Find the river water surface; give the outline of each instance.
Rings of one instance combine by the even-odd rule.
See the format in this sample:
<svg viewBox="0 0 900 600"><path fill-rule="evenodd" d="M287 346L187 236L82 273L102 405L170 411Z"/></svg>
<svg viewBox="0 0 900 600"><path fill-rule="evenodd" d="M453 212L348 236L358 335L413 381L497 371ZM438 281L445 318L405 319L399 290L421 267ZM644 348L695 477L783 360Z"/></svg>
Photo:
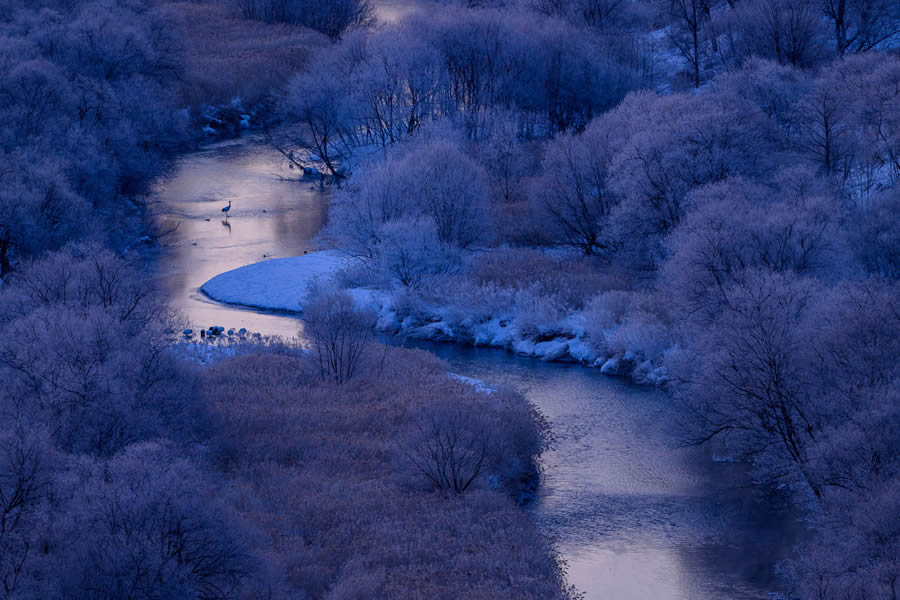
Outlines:
<svg viewBox="0 0 900 600"><path fill-rule="evenodd" d="M664 394L601 375L595 370L519 357L494 349L477 349L448 344L418 343L448 361L455 372L498 386L510 386L524 393L551 420L556 442L543 458L544 478L537 503L528 509L565 559L569 581L591 600L696 600L769 598L777 589L773 565L788 554L792 541L790 519L773 499L761 497L749 489L747 475L740 465L716 461L704 450L682 446L674 424L679 414ZM285 181L296 174L256 137L211 146L183 157L170 174L155 185L153 205L162 230L178 228L164 237L158 280L177 308L198 327L218 325L286 336L296 335L301 323L296 317L241 309L214 303L197 291L202 283L220 272L269 258L295 255L315 249L314 237L326 220L327 199L311 182ZM226 220L220 209L231 200L233 205Z"/></svg>

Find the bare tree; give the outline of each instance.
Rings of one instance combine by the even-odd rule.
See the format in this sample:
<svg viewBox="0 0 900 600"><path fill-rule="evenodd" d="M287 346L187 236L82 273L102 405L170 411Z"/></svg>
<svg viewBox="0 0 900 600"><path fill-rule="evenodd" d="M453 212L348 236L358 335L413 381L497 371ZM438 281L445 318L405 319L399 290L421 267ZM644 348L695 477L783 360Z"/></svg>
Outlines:
<svg viewBox="0 0 900 600"><path fill-rule="evenodd" d="M474 406L461 402L446 401L437 403L424 409L416 422L416 433L412 442L403 446L403 453L436 489L444 492L460 494L466 491L485 470L488 464L490 434L484 427L484 422L473 416Z"/></svg>
<svg viewBox="0 0 900 600"><path fill-rule="evenodd" d="M668 0L670 12L679 25L674 29L671 39L677 50L692 68L695 87L700 88L700 66L702 58L702 41L703 31L710 18L710 11L709 0Z"/></svg>
<svg viewBox="0 0 900 600"><path fill-rule="evenodd" d="M318 155L331 175L337 179L343 176L338 169L338 159L351 149L356 123L352 116L347 91L335 74L324 67L302 74L292 80L288 86L284 107L288 117L294 119L302 128L288 136L286 140L277 142L271 140L276 149L293 162L299 164L293 152L294 148Z"/></svg>
<svg viewBox="0 0 900 600"><path fill-rule="evenodd" d="M729 301L722 315L712 327L703 327L708 333L703 342L710 350L704 358L704 363L683 389L685 405L701 425L698 439L705 441L717 437L725 439L745 458L753 458L763 483L803 483L817 498L821 498L823 484L812 464L811 449L820 433L822 411L815 394L810 393L810 365L806 351L810 345L809 331L804 322L809 312L809 304L817 289L811 282L751 268L727 293Z"/></svg>
<svg viewBox="0 0 900 600"><path fill-rule="evenodd" d="M870 50L900 36L900 4L893 0L823 0L823 10L826 17L834 27L835 45L840 56L850 52L862 52Z"/></svg>
<svg viewBox="0 0 900 600"><path fill-rule="evenodd" d="M852 129L852 113L850 109L850 100L844 88L835 77L827 76L818 81L814 90L801 101L799 109L801 117L798 121L799 127L798 145L813 156L827 174L843 179L848 175L853 155L854 133Z"/></svg>
<svg viewBox="0 0 900 600"><path fill-rule="evenodd" d="M589 25L594 27L601 28L607 27L615 23L621 19L623 13L628 5L624 0L581 0L578 4L578 8L584 21Z"/></svg>
<svg viewBox="0 0 900 600"><path fill-rule="evenodd" d="M542 167L544 173L532 195L539 213L544 215L556 238L566 245L581 251L586 255L600 254L612 248L613 244L606 231L607 220L616 202L615 196L609 188L607 180L610 152L602 124L593 124L582 136L562 135L549 145Z"/></svg>
<svg viewBox="0 0 900 600"><path fill-rule="evenodd" d="M308 339L309 355L323 380L329 380L341 384L351 379L357 373L363 358L372 340L372 330L376 317L370 312L357 308L351 296L346 292L341 291L326 295L309 305L304 312L305 325L303 332Z"/></svg>
<svg viewBox="0 0 900 600"><path fill-rule="evenodd" d="M811 67L825 55L824 42L827 35L816 0L752 0L738 5L733 14L733 22L736 28L734 39L727 45L739 65L752 56L773 59L780 64L788 64L800 67Z"/></svg>
<svg viewBox="0 0 900 600"><path fill-rule="evenodd" d="M47 475L48 468L43 436L27 430L20 424L16 424L10 431L0 430L0 598L15 598L31 551L36 527L32 518L48 480Z"/></svg>

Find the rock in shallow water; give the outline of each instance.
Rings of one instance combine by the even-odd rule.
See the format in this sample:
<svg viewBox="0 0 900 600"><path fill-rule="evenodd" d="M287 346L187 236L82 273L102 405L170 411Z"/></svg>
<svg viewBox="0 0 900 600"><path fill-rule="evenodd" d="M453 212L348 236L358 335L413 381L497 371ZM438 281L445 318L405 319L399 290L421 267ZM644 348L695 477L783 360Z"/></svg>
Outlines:
<svg viewBox="0 0 900 600"><path fill-rule="evenodd" d="M620 364L620 360L616 358L611 358L605 361L601 367L601 373L609 375L619 375L621 368Z"/></svg>

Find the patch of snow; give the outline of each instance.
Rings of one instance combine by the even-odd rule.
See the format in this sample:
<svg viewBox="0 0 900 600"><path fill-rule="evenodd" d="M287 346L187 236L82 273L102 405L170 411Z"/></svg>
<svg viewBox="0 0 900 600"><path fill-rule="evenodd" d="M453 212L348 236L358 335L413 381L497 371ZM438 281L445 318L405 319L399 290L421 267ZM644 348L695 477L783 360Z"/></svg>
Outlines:
<svg viewBox="0 0 900 600"><path fill-rule="evenodd" d="M555 339L535 344L533 351L535 356L547 361L560 360L568 356L568 340Z"/></svg>
<svg viewBox="0 0 900 600"><path fill-rule="evenodd" d="M656 385L661 385L671 380L671 378L666 368L662 366L651 371L646 377L647 381Z"/></svg>
<svg viewBox="0 0 900 600"><path fill-rule="evenodd" d="M496 389L488 385L483 381L454 373L449 373L448 376L453 379L457 380L470 386L480 393L488 394L492 394L496 392Z"/></svg>
<svg viewBox="0 0 900 600"><path fill-rule="evenodd" d="M220 302L257 308L298 312L303 311L303 303L309 286L314 280L324 278L329 279L352 259L342 252L334 250L328 250L295 257L266 260L219 274L202 285L201 290L209 297Z"/></svg>
<svg viewBox="0 0 900 600"><path fill-rule="evenodd" d="M582 363L591 364L598 358L599 352L595 346L581 339L577 338L568 342L568 351L572 358Z"/></svg>
<svg viewBox="0 0 900 600"><path fill-rule="evenodd" d="M603 363L601 367L601 373L609 375L618 375L620 370L620 363L619 359L615 358L610 358Z"/></svg>
<svg viewBox="0 0 900 600"><path fill-rule="evenodd" d="M429 323L424 325L410 330L409 334L412 338L438 341L455 341L454 332L447 323L440 321L441 322Z"/></svg>
<svg viewBox="0 0 900 600"><path fill-rule="evenodd" d="M533 356L534 354L535 343L529 339L521 339L513 343L512 346L513 351L520 355L529 356Z"/></svg>

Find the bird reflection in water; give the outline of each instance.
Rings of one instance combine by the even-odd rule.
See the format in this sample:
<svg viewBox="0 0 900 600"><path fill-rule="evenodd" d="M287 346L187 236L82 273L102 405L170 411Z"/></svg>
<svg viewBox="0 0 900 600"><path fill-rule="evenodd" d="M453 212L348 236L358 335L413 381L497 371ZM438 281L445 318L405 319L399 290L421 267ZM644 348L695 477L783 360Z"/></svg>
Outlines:
<svg viewBox="0 0 900 600"><path fill-rule="evenodd" d="M222 225L229 231L229 236L231 233L231 224L226 215L226 218L221 221Z"/></svg>

